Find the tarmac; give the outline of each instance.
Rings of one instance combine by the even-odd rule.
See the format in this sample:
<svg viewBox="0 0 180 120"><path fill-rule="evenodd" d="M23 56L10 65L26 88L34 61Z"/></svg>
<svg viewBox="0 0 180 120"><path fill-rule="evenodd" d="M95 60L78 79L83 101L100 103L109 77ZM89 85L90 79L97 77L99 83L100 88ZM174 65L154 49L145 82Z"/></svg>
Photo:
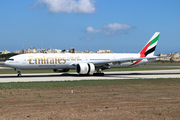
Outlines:
<svg viewBox="0 0 180 120"><path fill-rule="evenodd" d="M76 73L52 73L34 74L22 74L22 77L17 77L17 74L1 74L0 77L0 83L9 82L26 82L43 81L70 81L87 80L107 80L128 79L146 79L167 78L180 78L180 70L176 69L177 70L155 70L137 71L125 71L107 72L103 72L106 74L103 76L91 76L93 75L87 76L83 75L79 75Z"/></svg>

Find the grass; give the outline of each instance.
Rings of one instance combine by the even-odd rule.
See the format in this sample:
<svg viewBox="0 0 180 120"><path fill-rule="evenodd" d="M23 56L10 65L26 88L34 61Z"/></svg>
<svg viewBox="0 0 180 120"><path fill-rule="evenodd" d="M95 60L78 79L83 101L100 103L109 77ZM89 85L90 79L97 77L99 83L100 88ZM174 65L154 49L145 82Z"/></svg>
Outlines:
<svg viewBox="0 0 180 120"><path fill-rule="evenodd" d="M175 69L180 69L180 68L176 67L134 67L130 68L116 68L104 70L105 72L114 71L136 71L149 70L162 70Z"/></svg>
<svg viewBox="0 0 180 120"><path fill-rule="evenodd" d="M54 73L53 70L49 69L44 69L46 70L21 70L22 75L24 73ZM17 74L17 70L16 72L14 69L0 69L0 74Z"/></svg>
<svg viewBox="0 0 180 120"><path fill-rule="evenodd" d="M0 83L0 88L1 90L10 89L37 89L54 88L60 87L65 88L75 88L80 87L84 88L94 86L101 86L106 87L110 85L116 86L117 85L131 86L138 85L144 86L144 87L148 85L169 85L173 84L178 85L180 84L180 78L169 78L165 79L139 79L131 80L133 79L127 80L92 80L86 81L88 80L77 81L73 81L51 82L20 82L4 83ZM39 96L42 96L40 95L36 94ZM112 95L116 95L118 94L114 94Z"/></svg>
<svg viewBox="0 0 180 120"><path fill-rule="evenodd" d="M180 97L178 93L180 84L180 78L172 79L146 79L124 80L90 80L74 81L52 82L28 82L6 83L0 83L0 91L1 115L1 119L4 119L8 117L11 119L16 118L27 119L27 115L32 119L41 119L42 117L47 116L43 119L53 118L51 119L61 119L65 118L72 119L77 119L83 116L88 116L83 119L119 119L119 113L122 113L121 117L125 119L129 119L133 118L140 119L144 119L144 117L148 119L164 119L162 118L171 119L178 119L180 111L179 110L180 105L179 104ZM74 94L71 94L72 87L74 91ZM130 113L132 113L130 117L126 115ZM93 114L98 117L92 117ZM37 114L41 116L37 118ZM110 117L106 116L110 114ZM99 116L102 118L98 118ZM58 117L61 116L62 118Z"/></svg>
<svg viewBox="0 0 180 120"><path fill-rule="evenodd" d="M168 65L173 66L179 66L180 65L180 61L153 61L155 62L150 62L144 65L152 65L165 66L170 66Z"/></svg>

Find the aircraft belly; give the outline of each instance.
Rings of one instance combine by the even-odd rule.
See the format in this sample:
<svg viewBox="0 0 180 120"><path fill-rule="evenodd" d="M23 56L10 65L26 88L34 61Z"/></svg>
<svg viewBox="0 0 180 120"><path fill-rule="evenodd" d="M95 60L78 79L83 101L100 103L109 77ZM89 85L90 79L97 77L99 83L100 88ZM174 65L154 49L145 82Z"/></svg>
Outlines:
<svg viewBox="0 0 180 120"><path fill-rule="evenodd" d="M37 64L35 65L21 65L17 66L19 65L15 66L14 67L14 68L23 69L65 69L69 68L69 65L62 64L64 65L55 64L49 65L51 64Z"/></svg>
<svg viewBox="0 0 180 120"><path fill-rule="evenodd" d="M125 68L130 66L131 64L132 63L127 63L125 64L117 64L109 66L112 68Z"/></svg>

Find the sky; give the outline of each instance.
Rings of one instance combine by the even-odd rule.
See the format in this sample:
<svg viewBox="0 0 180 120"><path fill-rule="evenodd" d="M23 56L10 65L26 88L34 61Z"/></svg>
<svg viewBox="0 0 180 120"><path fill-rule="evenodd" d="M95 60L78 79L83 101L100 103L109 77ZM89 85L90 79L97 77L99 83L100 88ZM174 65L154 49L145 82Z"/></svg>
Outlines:
<svg viewBox="0 0 180 120"><path fill-rule="evenodd" d="M117 53L139 53L141 50L149 40L155 32L160 32L160 35L155 54L163 53L163 54L179 52L180 54L180 35L179 31L180 25L180 0L107 0L0 0L0 51L6 50L13 51L27 49L31 46L37 48L65 49L67 50L72 47L79 51L90 50L95 52L98 50L111 50Z"/></svg>

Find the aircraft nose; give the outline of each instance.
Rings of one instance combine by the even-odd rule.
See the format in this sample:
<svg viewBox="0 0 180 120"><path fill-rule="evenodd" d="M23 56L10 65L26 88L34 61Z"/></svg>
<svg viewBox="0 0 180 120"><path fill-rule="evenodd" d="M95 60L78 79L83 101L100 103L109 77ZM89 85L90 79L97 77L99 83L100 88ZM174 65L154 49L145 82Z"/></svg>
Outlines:
<svg viewBox="0 0 180 120"><path fill-rule="evenodd" d="M9 66L8 62L9 63L10 62L6 61L3 63L7 66Z"/></svg>
<svg viewBox="0 0 180 120"><path fill-rule="evenodd" d="M5 61L4 63L6 66L7 62L7 61Z"/></svg>

